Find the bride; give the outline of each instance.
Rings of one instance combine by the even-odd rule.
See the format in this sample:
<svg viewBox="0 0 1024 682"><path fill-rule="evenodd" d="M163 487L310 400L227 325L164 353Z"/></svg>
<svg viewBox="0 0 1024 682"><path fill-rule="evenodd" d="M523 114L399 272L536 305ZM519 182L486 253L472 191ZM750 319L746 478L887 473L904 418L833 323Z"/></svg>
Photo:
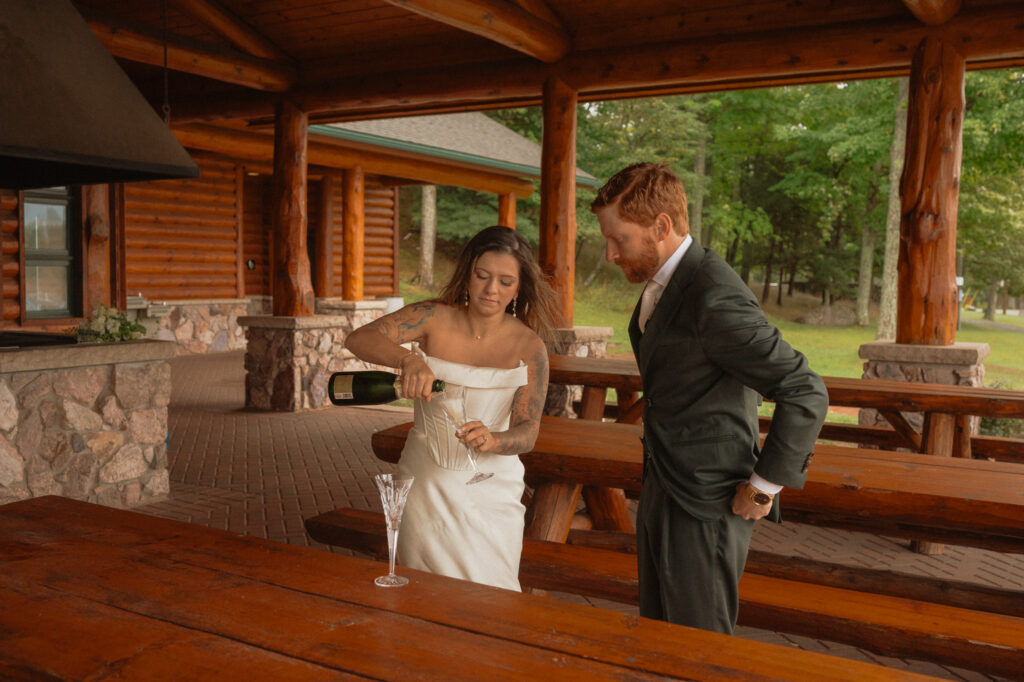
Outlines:
<svg viewBox="0 0 1024 682"><path fill-rule="evenodd" d="M403 395L414 399L414 421L399 463L400 473L416 476L404 512L397 559L405 566L519 591L518 574L524 528L523 467L517 454L531 450L537 438L548 385L548 361L545 343L552 330L554 295L524 238L512 229L496 225L482 230L464 246L452 277L437 299L412 304L350 333L345 346L363 361L400 369ZM466 388L466 424L447 423L439 400L431 400L430 388L434 378ZM484 482L466 485L473 471L467 456L467 445L476 453L479 470L495 475ZM411 351L399 344L412 344Z"/></svg>

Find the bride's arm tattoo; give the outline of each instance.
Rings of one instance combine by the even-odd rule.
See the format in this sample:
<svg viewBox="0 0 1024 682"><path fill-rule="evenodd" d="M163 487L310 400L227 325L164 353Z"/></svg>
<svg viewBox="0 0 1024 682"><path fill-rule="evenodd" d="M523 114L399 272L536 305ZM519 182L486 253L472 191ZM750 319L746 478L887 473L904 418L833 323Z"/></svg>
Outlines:
<svg viewBox="0 0 1024 682"><path fill-rule="evenodd" d="M389 339L400 344L419 339L422 335L422 330L427 321L435 315L435 303L427 301L412 304L394 313L370 322L366 326L375 329Z"/></svg>
<svg viewBox="0 0 1024 682"><path fill-rule="evenodd" d="M533 450L539 431L541 418L546 401L549 369L547 350L538 340L535 352L527 363L528 371L528 383L516 390L511 411L510 427L508 431L494 435L497 441L496 454L520 454Z"/></svg>

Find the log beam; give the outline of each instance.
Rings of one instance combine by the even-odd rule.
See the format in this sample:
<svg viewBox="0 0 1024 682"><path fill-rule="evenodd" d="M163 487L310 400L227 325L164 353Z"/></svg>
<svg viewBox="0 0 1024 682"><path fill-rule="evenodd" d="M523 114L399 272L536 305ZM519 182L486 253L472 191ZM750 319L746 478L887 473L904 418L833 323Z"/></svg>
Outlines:
<svg viewBox="0 0 1024 682"><path fill-rule="evenodd" d="M958 299L955 279L957 210L962 148L962 125L965 102L963 58L951 44L935 38L925 38L917 48L911 69L905 161L900 187L902 213L898 267L898 287L896 344L952 345L955 339Z"/></svg>
<svg viewBox="0 0 1024 682"><path fill-rule="evenodd" d="M308 144L309 163L335 169L348 168L358 164L366 173L403 178L431 184L459 186L483 192L499 194L512 193L518 198L525 198L534 192L534 186L531 181L483 170L451 166L426 157L409 156L348 146L336 141L313 141ZM265 133L210 125L193 124L185 126L174 126L173 131L180 144L188 148L201 149L259 162L270 162L273 158L273 142L271 136Z"/></svg>
<svg viewBox="0 0 1024 682"><path fill-rule="evenodd" d="M344 244L342 294L344 301L362 301L364 296L365 213L364 174L362 167L356 166L344 171L342 180L343 208L343 240Z"/></svg>
<svg viewBox="0 0 1024 682"><path fill-rule="evenodd" d="M378 74L371 77L345 75L299 86L294 90L303 109L316 121L366 118L370 116L474 110L482 106L535 106L541 103L543 84L548 75L556 75L576 89L582 100L730 90L854 79L907 76L913 49L928 34L957 46L969 69L1005 68L1024 64L1024 29L1017 6L1007 6L962 11L941 27L931 28L910 16L903 22L890 21L853 24L798 31L748 34L725 43L715 38L632 48L616 48L574 53L551 67L526 59L492 64ZM176 104L177 121L207 121L241 118L268 121L274 105L269 97L256 92L219 98L207 96Z"/></svg>
<svg viewBox="0 0 1024 682"><path fill-rule="evenodd" d="M514 193L509 192L498 195L498 219L497 224L516 229L516 197Z"/></svg>
<svg viewBox="0 0 1024 682"><path fill-rule="evenodd" d="M296 81L296 72L292 67L244 54L219 46L207 44L177 35L167 37L167 68L249 88L271 92L284 92L290 89ZM115 18L87 12L79 8L89 26L107 50L116 57L157 66L164 66L164 42L160 32Z"/></svg>
<svg viewBox="0 0 1024 682"><path fill-rule="evenodd" d="M957 14L961 7L961 0L903 0L904 5L922 22L927 25L934 26L944 24Z"/></svg>
<svg viewBox="0 0 1024 682"><path fill-rule="evenodd" d="M562 318L560 324L569 327L573 325L576 226L575 203L577 93L559 78L550 78L545 84L543 110L539 260L541 267L550 278L558 300L557 308Z"/></svg>
<svg viewBox="0 0 1024 682"><path fill-rule="evenodd" d="M277 62L288 63L292 61L281 49L229 10L214 0L172 0L179 10L195 19L225 38L238 48L251 55Z"/></svg>
<svg viewBox="0 0 1024 682"><path fill-rule="evenodd" d="M273 272L273 315L278 316L310 316L314 314L314 297L310 277L310 266L307 248L307 123L305 114L292 103L283 98L279 105L274 142L274 171L272 184L273 238L272 268Z"/></svg>
<svg viewBox="0 0 1024 682"><path fill-rule="evenodd" d="M567 54L571 46L570 38L564 28L540 19L509 0L386 0L388 3L434 20L489 39L547 63L557 62Z"/></svg>

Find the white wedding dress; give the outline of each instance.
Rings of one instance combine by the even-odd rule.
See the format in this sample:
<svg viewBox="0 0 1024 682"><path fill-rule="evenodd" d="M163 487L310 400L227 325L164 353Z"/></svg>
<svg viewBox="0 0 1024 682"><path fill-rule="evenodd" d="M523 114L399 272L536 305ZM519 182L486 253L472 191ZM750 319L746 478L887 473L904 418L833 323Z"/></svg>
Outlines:
<svg viewBox="0 0 1024 682"><path fill-rule="evenodd" d="M525 508L521 501L524 490L524 468L518 455L477 454L478 467L483 472L491 472L495 476L480 483L466 485L473 473L464 445L455 437L453 425L447 422L439 400L415 400L413 427L410 431L399 464L399 473L415 476L400 525L397 560L403 566L519 591L518 576L523 537ZM517 389L527 383L527 367L522 363L514 369L476 367L426 356L417 348L438 380L467 387L467 420L480 420L496 433L508 428L513 397Z"/></svg>

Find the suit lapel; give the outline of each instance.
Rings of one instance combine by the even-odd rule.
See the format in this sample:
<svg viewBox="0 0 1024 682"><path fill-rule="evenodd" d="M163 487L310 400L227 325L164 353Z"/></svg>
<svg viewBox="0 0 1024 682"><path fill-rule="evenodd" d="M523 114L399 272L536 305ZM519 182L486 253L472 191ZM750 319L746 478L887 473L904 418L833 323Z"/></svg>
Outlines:
<svg viewBox="0 0 1024 682"><path fill-rule="evenodd" d="M704 256L705 249L694 240L687 250L672 276L647 323L645 332L641 335L637 321L639 310L639 301L634 311L629 328L631 340L641 376L645 376L655 343L662 329L675 315L676 311L683 300L685 290L689 285L695 275Z"/></svg>

